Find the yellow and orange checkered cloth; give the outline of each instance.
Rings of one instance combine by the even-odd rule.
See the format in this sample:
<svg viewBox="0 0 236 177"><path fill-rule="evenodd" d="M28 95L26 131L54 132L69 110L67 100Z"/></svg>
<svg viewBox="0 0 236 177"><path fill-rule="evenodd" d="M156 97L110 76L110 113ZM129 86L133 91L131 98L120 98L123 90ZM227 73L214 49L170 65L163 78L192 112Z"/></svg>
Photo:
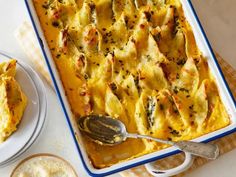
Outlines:
<svg viewBox="0 0 236 177"><path fill-rule="evenodd" d="M46 65L41 53L34 31L29 23L25 22L16 30L15 35L19 43L27 55L29 59L41 75L43 75L50 85L52 84ZM232 90L234 96L236 99L236 70L235 70L217 54L216 55L218 60L231 90ZM213 142L219 146L221 155L235 148L236 148L236 133L226 136ZM168 157L164 159L156 161L161 168L170 168L179 165L184 160L184 156L182 153L174 156ZM140 167L133 168L120 173L123 177L147 177L151 176L146 170L144 166L138 166ZM190 169L176 176L182 176L190 171L199 167L208 162L206 159L200 158L196 158L193 164Z"/></svg>

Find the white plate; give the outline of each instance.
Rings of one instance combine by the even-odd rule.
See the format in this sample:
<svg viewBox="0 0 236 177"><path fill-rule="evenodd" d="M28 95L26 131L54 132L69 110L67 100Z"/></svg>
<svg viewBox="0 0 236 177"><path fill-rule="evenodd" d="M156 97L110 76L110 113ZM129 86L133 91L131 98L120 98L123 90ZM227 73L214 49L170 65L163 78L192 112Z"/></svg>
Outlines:
<svg viewBox="0 0 236 177"><path fill-rule="evenodd" d="M43 129L43 127L45 123L46 114L47 112L46 99L44 99L45 101L44 100L45 105L41 112L40 112L41 114L40 119L35 132L33 136L28 143L24 146L20 152L16 154L12 157L6 161L2 163L0 163L0 167L4 167L9 165L9 164L14 162L18 160L20 156L28 150L33 144L37 139L42 131Z"/></svg>
<svg viewBox="0 0 236 177"><path fill-rule="evenodd" d="M21 63L21 64L33 80L37 89L39 95L40 111L39 121L37 125L35 133L34 132L33 136L25 146L16 154L12 157L6 161L2 163L0 163L0 167L4 167L14 162L25 152L30 148L39 136L42 131L45 121L47 112L47 103L45 89L42 81L35 71L32 68L25 64Z"/></svg>
<svg viewBox="0 0 236 177"><path fill-rule="evenodd" d="M18 61L17 67L16 78L16 79L19 83L23 91L26 95L28 99L28 103L25 111L21 121L18 127L18 130L14 133L4 142L0 144L0 163L2 163L8 160L20 152L27 144L32 138L36 131L37 126L39 121L40 113L40 105L39 94L32 76L32 73L28 73L25 67L30 68L25 64L23 63ZM10 59L6 56L0 55L0 62L7 61Z"/></svg>

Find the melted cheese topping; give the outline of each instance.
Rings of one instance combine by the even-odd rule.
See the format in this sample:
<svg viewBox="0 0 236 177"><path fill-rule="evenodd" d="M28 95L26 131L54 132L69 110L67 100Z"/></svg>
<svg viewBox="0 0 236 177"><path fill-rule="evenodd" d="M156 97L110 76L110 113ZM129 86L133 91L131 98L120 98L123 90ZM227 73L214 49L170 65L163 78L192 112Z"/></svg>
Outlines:
<svg viewBox="0 0 236 177"><path fill-rule="evenodd" d="M0 64L0 143L1 143L7 139L13 132L17 130L17 126L20 122L27 104L27 99L25 95L22 91L19 85L15 79L14 78L16 71L16 60L10 60L12 61L6 63L4 62Z"/></svg>
<svg viewBox="0 0 236 177"><path fill-rule="evenodd" d="M27 160L22 163L16 168L11 176L12 177L77 177L73 169L67 162L55 157L51 156L37 156Z"/></svg>
<svg viewBox="0 0 236 177"><path fill-rule="evenodd" d="M121 120L126 125L128 132L150 135L156 137L175 141L192 139L215 130L222 128L230 124L229 117L221 101L214 79L210 73L206 59L201 54L196 44L192 30L185 17L179 0L89 0L48 0L34 0L35 7L37 12L49 46L60 75L68 99L76 119L84 115L95 114L105 114ZM146 140L129 139L123 143L112 147L102 146L91 141L87 137L83 137L87 152L95 168L102 168L168 147L166 145Z"/></svg>

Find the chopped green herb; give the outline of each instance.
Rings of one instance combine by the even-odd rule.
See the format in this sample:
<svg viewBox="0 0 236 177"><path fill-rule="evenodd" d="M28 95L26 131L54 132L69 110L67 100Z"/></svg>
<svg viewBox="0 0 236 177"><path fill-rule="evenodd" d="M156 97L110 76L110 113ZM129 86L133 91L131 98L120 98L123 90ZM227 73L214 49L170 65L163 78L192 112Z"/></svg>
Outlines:
<svg viewBox="0 0 236 177"><path fill-rule="evenodd" d="M193 110L193 106L195 105L190 105L189 108L191 110Z"/></svg>
<svg viewBox="0 0 236 177"><path fill-rule="evenodd" d="M189 90L184 88L180 88L179 90L183 92L189 93Z"/></svg>
<svg viewBox="0 0 236 177"><path fill-rule="evenodd" d="M61 54L57 54L56 57L57 59L61 57Z"/></svg>
<svg viewBox="0 0 236 177"><path fill-rule="evenodd" d="M174 113L176 114L180 113L179 112L176 106L174 106L173 109Z"/></svg>
<svg viewBox="0 0 236 177"><path fill-rule="evenodd" d="M148 62L152 60L152 57L150 55L146 55L147 59Z"/></svg>
<svg viewBox="0 0 236 177"><path fill-rule="evenodd" d="M84 77L84 79L87 79L85 80L89 79L88 73L87 75L85 72Z"/></svg>
<svg viewBox="0 0 236 177"><path fill-rule="evenodd" d="M153 99L154 98L148 97L147 109L146 113L147 111L147 117L149 125L149 127L152 127L154 124L154 117L153 113L155 109L156 105Z"/></svg>
<svg viewBox="0 0 236 177"><path fill-rule="evenodd" d="M118 89L117 88L116 84L113 82L109 84L109 86L113 92L114 91Z"/></svg>
<svg viewBox="0 0 236 177"><path fill-rule="evenodd" d="M59 27L59 22L57 21L53 21L52 24L52 26L57 27Z"/></svg>
<svg viewBox="0 0 236 177"><path fill-rule="evenodd" d="M48 8L49 10L50 4L48 2L47 4L43 4L42 7L47 10Z"/></svg>
<svg viewBox="0 0 236 177"><path fill-rule="evenodd" d="M173 129L173 131L172 129L170 133L174 136L175 136L179 137L180 135L180 133L176 130Z"/></svg>
<svg viewBox="0 0 236 177"><path fill-rule="evenodd" d="M186 59L180 59L177 63L177 65L183 66L186 62Z"/></svg>
<svg viewBox="0 0 236 177"><path fill-rule="evenodd" d="M153 36L156 42L160 42L161 38L161 34L159 33L157 33L157 34Z"/></svg>
<svg viewBox="0 0 236 177"><path fill-rule="evenodd" d="M180 77L179 73L177 73L176 78L177 79L181 78Z"/></svg>
<svg viewBox="0 0 236 177"><path fill-rule="evenodd" d="M162 104L158 105L160 106L160 110L164 110L164 105Z"/></svg>
<svg viewBox="0 0 236 177"><path fill-rule="evenodd" d="M172 130L172 127L168 126L168 129Z"/></svg>
<svg viewBox="0 0 236 177"><path fill-rule="evenodd" d="M129 18L127 17L129 16L125 16L124 18L126 26L127 25L128 25Z"/></svg>
<svg viewBox="0 0 236 177"><path fill-rule="evenodd" d="M152 14L149 12L148 11L144 12L144 13L146 17L148 22L151 20Z"/></svg>
<svg viewBox="0 0 236 177"><path fill-rule="evenodd" d="M175 94L178 94L179 91L177 87L175 86L173 90Z"/></svg>

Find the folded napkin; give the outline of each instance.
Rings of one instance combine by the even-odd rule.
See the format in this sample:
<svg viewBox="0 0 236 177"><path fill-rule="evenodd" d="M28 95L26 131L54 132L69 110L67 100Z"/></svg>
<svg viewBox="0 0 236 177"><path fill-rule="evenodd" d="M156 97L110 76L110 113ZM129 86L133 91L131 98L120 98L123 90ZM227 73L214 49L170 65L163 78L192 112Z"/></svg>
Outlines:
<svg viewBox="0 0 236 177"><path fill-rule="evenodd" d="M39 46L32 27L28 22L25 22L16 30L15 35L20 45L24 51L27 55L29 59L41 75L43 75L50 85L53 85L51 80L44 60L41 53ZM216 56L225 76L227 81L229 84L230 88L233 92L234 97L236 98L236 71L225 61L216 53ZM221 155L235 148L236 148L236 134L234 133L214 141L213 143L217 144L219 146ZM172 156L156 161L157 165L161 168L172 168L178 165L183 162L184 157L185 156L181 153L174 156ZM144 166L140 166L125 171L120 173L123 177L147 177L151 176L146 170ZM192 170L197 168L203 165L209 161L199 157L194 160L194 162L190 169L176 176L182 176L187 173L188 173Z"/></svg>

